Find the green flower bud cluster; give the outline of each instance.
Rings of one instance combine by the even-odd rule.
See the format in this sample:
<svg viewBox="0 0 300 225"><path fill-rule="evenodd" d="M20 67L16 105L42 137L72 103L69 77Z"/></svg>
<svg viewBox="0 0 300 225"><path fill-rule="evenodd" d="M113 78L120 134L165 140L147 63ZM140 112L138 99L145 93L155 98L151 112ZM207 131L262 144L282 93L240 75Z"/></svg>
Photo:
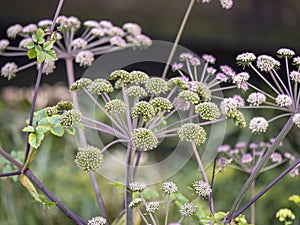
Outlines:
<svg viewBox="0 0 300 225"><path fill-rule="evenodd" d="M235 110L232 110L227 113L226 112L226 117L228 118L232 118L234 120L234 124L237 126L239 126L243 128L247 126L246 121L243 113L237 109L233 109Z"/></svg>
<svg viewBox="0 0 300 225"><path fill-rule="evenodd" d="M192 123L186 123L188 124L184 124L178 131L178 134L181 140L184 141L193 142L197 145L199 145L205 142L206 140L206 133L204 129L199 125Z"/></svg>
<svg viewBox="0 0 300 225"><path fill-rule="evenodd" d="M79 123L81 119L81 113L79 111L75 110L67 110L69 111L65 111L59 118L59 121L62 126L65 127L69 127L75 125Z"/></svg>
<svg viewBox="0 0 300 225"><path fill-rule="evenodd" d="M114 91L113 87L109 81L104 79L95 79L91 84L87 86L87 90L91 93L93 94L102 95L104 93L109 93Z"/></svg>
<svg viewBox="0 0 300 225"><path fill-rule="evenodd" d="M145 72L139 71L134 71L130 72L130 79L132 84L137 84L144 83L142 84L146 83L149 78L149 77Z"/></svg>
<svg viewBox="0 0 300 225"><path fill-rule="evenodd" d="M182 79L178 77L175 77L171 78L168 82L169 88L173 88L174 86L178 86L180 88L184 90L188 90L189 89L189 85Z"/></svg>
<svg viewBox="0 0 300 225"><path fill-rule="evenodd" d="M149 78L145 84L145 87L148 93L156 95L162 94L167 92L169 88L168 89L168 84L164 79L156 77L150 79Z"/></svg>
<svg viewBox="0 0 300 225"><path fill-rule="evenodd" d="M173 106L169 99L161 97L156 97L149 102L153 107L154 107L155 111L159 111L164 110L168 112L170 112L170 111L173 107Z"/></svg>
<svg viewBox="0 0 300 225"><path fill-rule="evenodd" d="M71 110L74 108L73 105L73 103L69 101L61 101L57 103L57 105L50 107L49 106L46 110L47 115L50 116L58 114L62 114L66 111Z"/></svg>
<svg viewBox="0 0 300 225"><path fill-rule="evenodd" d="M178 97L187 101L193 104L195 104L199 103L200 99L198 95L198 94L195 93L191 91L185 90L183 91L181 91L178 95Z"/></svg>
<svg viewBox="0 0 300 225"><path fill-rule="evenodd" d="M215 103L209 102L204 102L195 106L195 111L202 119L209 120L214 120L220 117L221 113L218 107Z"/></svg>
<svg viewBox="0 0 300 225"><path fill-rule="evenodd" d="M155 135L151 130L144 128L136 128L132 133L132 140L135 148L138 148L142 150L142 151L146 151L151 150L157 147L158 141Z"/></svg>
<svg viewBox="0 0 300 225"><path fill-rule="evenodd" d="M77 167L82 170L86 172L93 171L97 171L100 169L103 162L103 156L99 149L93 146L88 146L84 148L79 148L79 150L76 155L74 161Z"/></svg>
<svg viewBox="0 0 300 225"><path fill-rule="evenodd" d="M143 97L147 96L147 93L145 89L139 86L134 86L136 85L129 87L126 91L126 95L129 96L134 96Z"/></svg>
<svg viewBox="0 0 300 225"><path fill-rule="evenodd" d="M110 74L109 79L110 80L121 80L125 83L129 83L131 79L130 80L130 76L129 72L128 72L124 70L118 70L114 71Z"/></svg>
<svg viewBox="0 0 300 225"><path fill-rule="evenodd" d="M70 88L71 91L76 92L80 90L82 88L86 87L92 83L92 80L88 78L82 78L74 82Z"/></svg>
<svg viewBox="0 0 300 225"><path fill-rule="evenodd" d="M105 109L107 112L114 113L120 113L120 114L124 112L125 112L126 108L126 104L121 100L117 99L114 99L110 101L105 104Z"/></svg>
<svg viewBox="0 0 300 225"><path fill-rule="evenodd" d="M155 115L155 111L153 106L149 103L145 101L139 101L132 109L132 110L131 114L134 119L136 119L140 116L147 122L151 120Z"/></svg>
<svg viewBox="0 0 300 225"><path fill-rule="evenodd" d="M211 99L211 91L207 85L203 83L199 82L195 82L194 86L195 85L194 90L198 95L200 97L201 101L210 101Z"/></svg>

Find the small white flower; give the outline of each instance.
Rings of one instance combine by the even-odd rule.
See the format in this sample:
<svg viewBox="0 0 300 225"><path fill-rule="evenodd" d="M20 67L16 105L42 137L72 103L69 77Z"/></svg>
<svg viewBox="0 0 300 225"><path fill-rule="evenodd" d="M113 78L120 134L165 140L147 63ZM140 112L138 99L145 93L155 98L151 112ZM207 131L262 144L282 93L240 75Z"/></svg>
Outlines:
<svg viewBox="0 0 300 225"><path fill-rule="evenodd" d="M293 64L299 67L300 65L300 56L296 56L298 57L293 58Z"/></svg>
<svg viewBox="0 0 300 225"><path fill-rule="evenodd" d="M295 52L294 51L287 48L282 48L278 50L277 53L279 56L280 57L289 57L287 58L294 56L295 54Z"/></svg>
<svg viewBox="0 0 300 225"><path fill-rule="evenodd" d="M13 39L16 38L17 35L21 32L22 32L23 27L19 24L14 24L16 25L10 26L7 30L7 35L8 37Z"/></svg>
<svg viewBox="0 0 300 225"><path fill-rule="evenodd" d="M273 153L272 153L271 157L270 157L272 161L272 162L276 162L280 163L282 160L282 155L279 153L275 152Z"/></svg>
<svg viewBox="0 0 300 225"><path fill-rule="evenodd" d="M134 36L130 36L126 37L127 41L133 44L134 46L139 47L143 47L141 48L145 47L145 48L150 46L152 45L152 41L148 36L141 34L140 35Z"/></svg>
<svg viewBox="0 0 300 225"><path fill-rule="evenodd" d="M5 39L1 39L3 40L0 40L0 52L6 49L9 44L9 41Z"/></svg>
<svg viewBox="0 0 300 225"><path fill-rule="evenodd" d="M256 117L252 119L249 124L249 128L252 132L253 133L261 133L266 132L267 129L269 124L268 125L268 121L265 118L261 117Z"/></svg>
<svg viewBox="0 0 300 225"><path fill-rule="evenodd" d="M196 57L191 57L193 58L189 59L189 63L193 66L199 66L201 64L200 60Z"/></svg>
<svg viewBox="0 0 300 225"><path fill-rule="evenodd" d="M22 32L26 34L31 34L36 32L38 28L36 24L30 24L28 25L24 27L23 26Z"/></svg>
<svg viewBox="0 0 300 225"><path fill-rule="evenodd" d="M243 164L250 163L251 163L253 159L252 155L250 153L246 153L245 155L244 153L241 159L241 161Z"/></svg>
<svg viewBox="0 0 300 225"><path fill-rule="evenodd" d="M290 74L290 76L291 80L296 82L300 83L300 72L296 71L292 71Z"/></svg>
<svg viewBox="0 0 300 225"><path fill-rule="evenodd" d="M293 117L293 122L299 129L300 127L300 113L296 113Z"/></svg>
<svg viewBox="0 0 300 225"><path fill-rule="evenodd" d="M233 4L233 0L220 0L220 1L222 8L227 9L228 9L232 8Z"/></svg>
<svg viewBox="0 0 300 225"><path fill-rule="evenodd" d="M134 36L139 35L140 35L142 31L141 27L137 24L133 23L126 23L123 25L123 29L130 34Z"/></svg>
<svg viewBox="0 0 300 225"><path fill-rule="evenodd" d="M212 191L211 186L207 183L201 180L200 180L198 181L197 181L193 183L193 187L195 191L198 196L207 197Z"/></svg>
<svg viewBox="0 0 300 225"><path fill-rule="evenodd" d="M266 96L263 94L259 92L253 92L255 93L251 93L248 97L247 101L249 102L251 106L258 106L266 101Z"/></svg>
<svg viewBox="0 0 300 225"><path fill-rule="evenodd" d="M128 188L129 188L130 191L135 192L140 192L146 189L147 185L146 187L146 184L138 182L134 182L130 183Z"/></svg>
<svg viewBox="0 0 300 225"><path fill-rule="evenodd" d="M73 40L71 44L71 46L75 49L85 49L88 43L87 42L87 41L82 38L77 38Z"/></svg>
<svg viewBox="0 0 300 225"><path fill-rule="evenodd" d="M272 57L267 55L262 55L257 58L257 67L262 71L269 72L273 69L275 69L279 67L280 66L280 62L276 60Z"/></svg>
<svg viewBox="0 0 300 225"><path fill-rule="evenodd" d="M197 210L197 208L192 202L190 203L186 203L181 207L180 212L182 216L189 217L195 214Z"/></svg>
<svg viewBox="0 0 300 225"><path fill-rule="evenodd" d="M106 34L109 36L118 36L122 37L125 36L125 32L119 27L115 26L112 27L107 29L104 29Z"/></svg>
<svg viewBox="0 0 300 225"><path fill-rule="evenodd" d="M80 27L81 23L79 19L77 17L71 16L72 17L68 17L67 20L68 26L72 26L70 27L77 29Z"/></svg>
<svg viewBox="0 0 300 225"><path fill-rule="evenodd" d="M178 189L175 183L171 182L165 182L162 184L162 188L165 193L168 194L177 192L177 188Z"/></svg>
<svg viewBox="0 0 300 225"><path fill-rule="evenodd" d="M14 62L9 62L5 64L1 69L1 76L2 76L8 79L9 80L16 76L16 74L18 67Z"/></svg>
<svg viewBox="0 0 300 225"><path fill-rule="evenodd" d="M94 54L90 51L82 51L77 54L75 59L76 63L77 63L81 64L79 65L85 67L90 66L91 66L91 65L94 60Z"/></svg>
<svg viewBox="0 0 300 225"><path fill-rule="evenodd" d="M283 94L281 94L277 96L276 99L276 104L282 107L287 107L292 105L292 100L290 96Z"/></svg>

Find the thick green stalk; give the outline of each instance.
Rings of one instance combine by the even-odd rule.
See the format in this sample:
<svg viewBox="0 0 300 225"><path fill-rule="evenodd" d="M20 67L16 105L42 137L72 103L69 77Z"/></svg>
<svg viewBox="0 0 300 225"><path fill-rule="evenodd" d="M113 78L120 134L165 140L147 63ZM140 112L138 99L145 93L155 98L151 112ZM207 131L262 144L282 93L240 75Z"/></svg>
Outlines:
<svg viewBox="0 0 300 225"><path fill-rule="evenodd" d="M232 217L234 213L239 205L244 195L261 171L270 157L273 152L277 149L279 145L286 136L292 127L293 125L292 119L293 117L291 116L282 129L272 144L258 163L253 171L241 189L230 210L228 214L228 219L232 219Z"/></svg>

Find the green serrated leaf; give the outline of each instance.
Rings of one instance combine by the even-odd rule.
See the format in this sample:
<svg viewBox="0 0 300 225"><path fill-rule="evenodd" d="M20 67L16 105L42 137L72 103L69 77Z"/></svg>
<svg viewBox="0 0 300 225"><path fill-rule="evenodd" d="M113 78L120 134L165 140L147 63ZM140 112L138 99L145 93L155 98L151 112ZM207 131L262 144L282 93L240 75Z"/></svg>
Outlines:
<svg viewBox="0 0 300 225"><path fill-rule="evenodd" d="M47 61L53 61L57 60L56 52L52 49L45 52L46 57L45 55L45 57Z"/></svg>
<svg viewBox="0 0 300 225"><path fill-rule="evenodd" d="M37 32L36 33L38 39L40 39L44 37L45 35L45 33L42 28L38 28Z"/></svg>
<svg viewBox="0 0 300 225"><path fill-rule="evenodd" d="M37 52L37 61L40 63L44 62L46 58L46 53L43 51L39 51L41 52Z"/></svg>
<svg viewBox="0 0 300 225"><path fill-rule="evenodd" d="M28 49L27 56L30 58L28 59L32 59L36 58L37 55L35 49L33 48L29 50Z"/></svg>
<svg viewBox="0 0 300 225"><path fill-rule="evenodd" d="M36 149L40 146L42 141L44 138L44 134L42 133L30 133L28 138L30 146L31 146Z"/></svg>
<svg viewBox="0 0 300 225"><path fill-rule="evenodd" d="M32 35L32 38L35 43L36 41L37 43L38 39L37 35Z"/></svg>
<svg viewBox="0 0 300 225"><path fill-rule="evenodd" d="M47 117L46 109L42 109L42 110L37 111L34 113L34 117L36 120L36 122L38 122L44 118L48 118Z"/></svg>
<svg viewBox="0 0 300 225"><path fill-rule="evenodd" d="M50 128L46 126L37 126L36 131L36 133L45 133L50 130Z"/></svg>
<svg viewBox="0 0 300 225"><path fill-rule="evenodd" d="M35 45L35 48L34 48L37 54L38 54L38 53L43 51L42 47L39 45Z"/></svg>
<svg viewBox="0 0 300 225"><path fill-rule="evenodd" d="M45 41L45 39L43 38L40 39L39 38L37 43L39 44L43 44Z"/></svg>
<svg viewBox="0 0 300 225"><path fill-rule="evenodd" d="M75 129L74 127L68 127L64 129L66 130L65 131L71 135L74 135L76 130Z"/></svg>
<svg viewBox="0 0 300 225"><path fill-rule="evenodd" d="M62 126L60 125L52 127L50 131L51 131L51 133L55 135L60 137L63 136L64 132L64 130Z"/></svg>
<svg viewBox="0 0 300 225"><path fill-rule="evenodd" d="M23 128L22 131L25 132L35 132L35 128L32 126L27 126Z"/></svg>
<svg viewBox="0 0 300 225"><path fill-rule="evenodd" d="M50 126L51 124L51 122L50 122L48 117L44 117L46 118L43 118L38 121L38 125L43 126Z"/></svg>
<svg viewBox="0 0 300 225"><path fill-rule="evenodd" d="M48 51L52 49L55 42L56 41L48 41L43 44L43 49L46 51Z"/></svg>
<svg viewBox="0 0 300 225"><path fill-rule="evenodd" d="M50 117L48 117L49 124L50 123L54 125L60 125L59 119L60 117L60 115L54 115Z"/></svg>
<svg viewBox="0 0 300 225"><path fill-rule="evenodd" d="M34 42L30 42L26 44L26 48L29 49L31 49L35 47L35 46Z"/></svg>

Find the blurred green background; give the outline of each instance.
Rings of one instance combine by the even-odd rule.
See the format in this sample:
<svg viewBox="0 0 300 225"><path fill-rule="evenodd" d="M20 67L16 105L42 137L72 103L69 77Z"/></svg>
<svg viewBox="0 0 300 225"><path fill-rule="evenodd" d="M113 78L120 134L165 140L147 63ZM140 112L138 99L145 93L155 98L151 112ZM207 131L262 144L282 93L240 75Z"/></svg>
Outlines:
<svg viewBox="0 0 300 225"><path fill-rule="evenodd" d="M211 4L197 4L196 3L180 44L198 54L209 53L217 56L218 65L227 63L235 68L235 56L244 51L252 51L258 54L266 53L274 55L279 48L288 47L300 53L300 3L296 0L266 0L262 1L256 0L236 1L233 8L228 11L221 8L217 0L213 0ZM89 19L100 20L105 19L110 20L117 25L121 25L126 22L136 22L142 26L143 32L155 40L173 41L185 11L188 4L188 0L163 0L159 1L147 0L65 0L61 15L76 16L82 21ZM89 176L75 168L73 161L76 146L74 138L69 136L65 138L48 137L37 155L37 159L31 169L59 199L85 219L99 214ZM13 81L8 81L0 77L1 94L0 105L0 146L8 151L17 150L23 150L25 137L20 131L24 126L24 121L29 115L31 92L27 87L34 83L35 74L33 69L18 75ZM10 179L0 181L0 225L39 225L74 224L56 208L44 209L39 205L32 203L32 199L24 188ZM24 25L44 19L53 17L57 1L49 0L11 0L2 2L0 10L0 38L6 38L6 28L10 25L17 23ZM286 177L256 204L257 208L257 224L280 224L275 218L275 212L282 207L292 208L294 212L298 213L295 225L299 225L300 211L286 200L292 194L299 194L299 177L293 179ZM246 175L229 169L225 174L217 176L215 198L217 199L216 208L220 210L225 210L229 208L240 187L246 179ZM43 77L44 84L38 104L39 108L54 104L62 98L68 99L63 65L58 64L58 68L53 75ZM117 218L122 201L120 191L110 185L108 181L98 176L98 181L104 194L104 200L111 218ZM179 185L181 191L191 194L187 187L199 177L196 163L192 159L177 175L171 178ZM284 165L279 168L260 176L257 183L258 191L288 165ZM283 150L297 152L300 140L298 130L293 130L286 142L288 148ZM247 135L242 136L239 131L229 123L229 135L225 142L233 145L236 141L243 141ZM84 70L76 67L76 75L80 76ZM1 67L8 59L0 58ZM275 126L273 135L278 133ZM9 87L16 85L20 88ZM257 140L264 140L260 136Z"/></svg>

